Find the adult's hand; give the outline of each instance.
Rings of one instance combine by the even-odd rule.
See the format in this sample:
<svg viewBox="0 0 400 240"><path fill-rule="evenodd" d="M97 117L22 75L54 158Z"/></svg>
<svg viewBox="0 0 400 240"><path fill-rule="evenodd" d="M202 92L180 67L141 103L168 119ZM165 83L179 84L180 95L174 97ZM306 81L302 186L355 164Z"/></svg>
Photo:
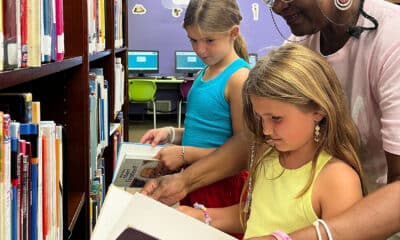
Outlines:
<svg viewBox="0 0 400 240"><path fill-rule="evenodd" d="M189 181L180 173L175 174L167 175L154 179L149 180L145 185L141 191L141 193L170 206L175 204L186 196L188 192L188 186L185 184Z"/></svg>

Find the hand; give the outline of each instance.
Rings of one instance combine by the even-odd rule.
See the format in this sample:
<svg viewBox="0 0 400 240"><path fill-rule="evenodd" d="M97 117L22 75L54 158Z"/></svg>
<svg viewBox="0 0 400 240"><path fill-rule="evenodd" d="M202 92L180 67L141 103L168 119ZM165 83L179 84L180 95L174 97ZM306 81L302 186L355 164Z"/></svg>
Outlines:
<svg viewBox="0 0 400 240"><path fill-rule="evenodd" d="M169 143L170 137L170 131L169 127L166 127L162 128L152 129L148 131L141 137L140 142L141 143L152 144L150 145L154 146L158 144L164 144Z"/></svg>
<svg viewBox="0 0 400 240"><path fill-rule="evenodd" d="M181 168L185 163L183 160L181 155L182 151L182 147L180 146L169 146L171 147L166 147L161 149L154 157L154 158L159 159L162 164L169 170L177 170Z"/></svg>
<svg viewBox="0 0 400 240"><path fill-rule="evenodd" d="M176 209L179 211L183 212L185 214L197 219L202 222L205 222L205 216L203 211L202 210L187 206L185 206L181 205L183 206L178 206Z"/></svg>
<svg viewBox="0 0 400 240"><path fill-rule="evenodd" d="M158 178L149 180L145 185L141 191L141 193L170 206L175 204L186 196L188 192L188 185L187 187L188 180L184 177L182 173L177 173L175 174L162 176Z"/></svg>

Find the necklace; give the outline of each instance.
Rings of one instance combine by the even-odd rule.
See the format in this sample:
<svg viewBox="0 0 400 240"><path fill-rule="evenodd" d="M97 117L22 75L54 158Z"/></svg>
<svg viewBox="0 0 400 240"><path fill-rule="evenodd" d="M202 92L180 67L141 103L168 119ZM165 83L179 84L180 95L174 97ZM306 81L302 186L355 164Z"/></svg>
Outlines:
<svg viewBox="0 0 400 240"><path fill-rule="evenodd" d="M248 187L247 196L245 204L244 211L247 214L249 212L251 203L252 191L252 177L250 174L249 178ZM254 142L251 146L251 151L250 164L249 168L251 173L253 167L255 151L255 147Z"/></svg>

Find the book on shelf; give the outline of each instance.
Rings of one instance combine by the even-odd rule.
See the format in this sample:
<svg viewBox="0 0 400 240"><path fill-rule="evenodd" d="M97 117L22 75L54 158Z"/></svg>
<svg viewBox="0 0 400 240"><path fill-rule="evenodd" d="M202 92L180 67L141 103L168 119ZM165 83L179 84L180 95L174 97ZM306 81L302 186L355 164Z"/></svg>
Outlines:
<svg viewBox="0 0 400 240"><path fill-rule="evenodd" d="M10 127L11 119L9 114L5 114L1 113L1 123L2 133L1 146L2 152L0 166L1 164L0 187L0 195L1 203L0 205L2 214L0 214L0 239L11 239L11 227L12 229L11 220L11 183L11 148Z"/></svg>
<svg viewBox="0 0 400 240"><path fill-rule="evenodd" d="M4 23L3 14L4 16L3 7L3 1L5 0L0 0L0 71L3 71L4 69ZM1 229L1 224L0 226L0 231ZM0 235L1 237L1 233Z"/></svg>
<svg viewBox="0 0 400 240"><path fill-rule="evenodd" d="M41 67L41 37L40 18L41 20L40 13L40 5L37 0L27 0L27 10L28 8L27 20L29 24L27 24L27 31L28 45L27 66L32 67Z"/></svg>
<svg viewBox="0 0 400 240"><path fill-rule="evenodd" d="M138 188L143 187L145 183L148 179L158 177L160 174L157 167L160 160L153 158L157 153L163 146L159 145L154 147L148 144L144 144L128 142L122 142L119 146L116 167L114 171L113 184L120 187L133 187Z"/></svg>
<svg viewBox="0 0 400 240"><path fill-rule="evenodd" d="M0 93L0 111L2 111L11 115L12 120L14 120L21 123L28 123L32 121L32 94L30 93Z"/></svg>
<svg viewBox="0 0 400 240"><path fill-rule="evenodd" d="M28 14L27 1L29 0L20 0L20 5L21 7L20 11L21 13L20 18L20 22L21 42L21 53L20 64L22 68L27 67L28 51Z"/></svg>
<svg viewBox="0 0 400 240"><path fill-rule="evenodd" d="M220 240L231 240L236 239L231 236L219 230L164 204L148 197L137 192L133 194L123 189L111 184L107 193L93 232L91 236L91 240L126 239L142 239L137 236L145 236L143 239L148 240L160 239L165 240L184 240L188 239L197 240L209 239Z"/></svg>
<svg viewBox="0 0 400 240"><path fill-rule="evenodd" d="M3 0L3 5L4 40L4 70L12 70L18 66L18 56L17 58L18 53L17 40L17 5L16 0ZM6 18L8 22L4 21Z"/></svg>
<svg viewBox="0 0 400 240"><path fill-rule="evenodd" d="M56 44L56 61L60 61L64 59L65 48L64 37L64 27L63 4L63 0L55 0L55 19L56 25L55 23L56 36L56 40L55 38Z"/></svg>
<svg viewBox="0 0 400 240"><path fill-rule="evenodd" d="M41 43L41 61L45 63L50 62L51 60L52 46L52 27L53 29L52 20L52 0L42 0L42 4L43 4L41 9L42 11L42 18L41 22L42 30L41 30L43 33Z"/></svg>

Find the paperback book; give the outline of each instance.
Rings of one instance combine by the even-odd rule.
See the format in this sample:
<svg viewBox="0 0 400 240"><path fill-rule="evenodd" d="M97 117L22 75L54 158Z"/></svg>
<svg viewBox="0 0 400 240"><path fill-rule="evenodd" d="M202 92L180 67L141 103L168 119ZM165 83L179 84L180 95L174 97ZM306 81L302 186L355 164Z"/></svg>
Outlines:
<svg viewBox="0 0 400 240"><path fill-rule="evenodd" d="M119 148L117 158L116 168L114 169L113 184L119 187L133 187L138 188L143 187L148 179L155 178L161 175L161 167L157 165L159 165L159 160L154 158L157 153L163 146L159 145L154 147L148 144L144 144L128 142L121 142Z"/></svg>

